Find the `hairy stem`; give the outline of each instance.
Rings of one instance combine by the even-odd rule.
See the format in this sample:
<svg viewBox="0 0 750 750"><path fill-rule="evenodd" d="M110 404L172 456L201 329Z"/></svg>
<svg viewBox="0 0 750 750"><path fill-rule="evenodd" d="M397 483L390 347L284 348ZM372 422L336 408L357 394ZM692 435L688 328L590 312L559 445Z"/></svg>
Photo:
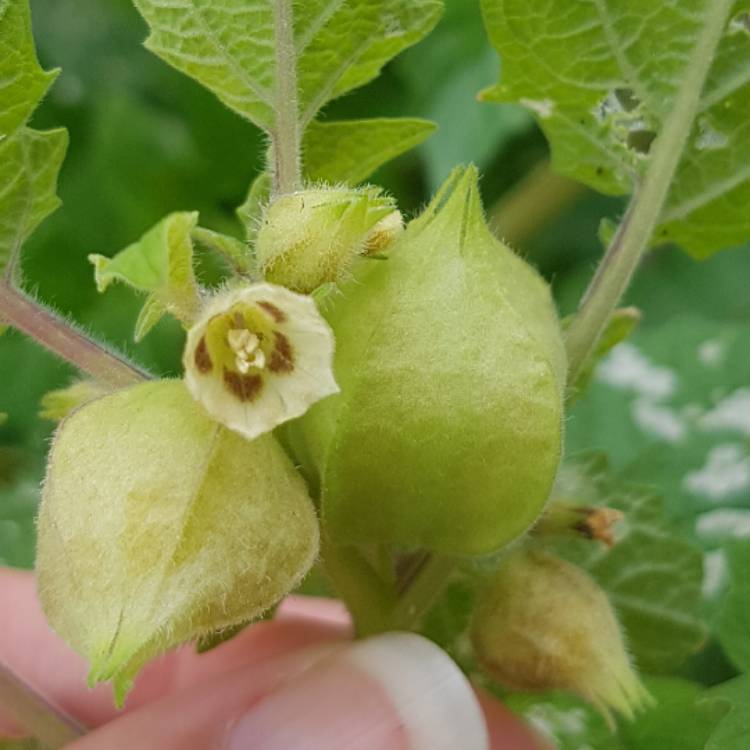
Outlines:
<svg viewBox="0 0 750 750"><path fill-rule="evenodd" d="M324 568L339 595L349 609L358 636L365 636L387 631L392 629L392 614L396 601L395 593L377 574L355 547L334 545L328 538L324 530L321 541L321 555Z"/></svg>
<svg viewBox="0 0 750 750"><path fill-rule="evenodd" d="M81 736L85 733L85 729L72 719L53 707L8 668L0 663L0 702L23 728L37 738L43 746L49 750L58 750Z"/></svg>
<svg viewBox="0 0 750 750"><path fill-rule="evenodd" d="M544 160L532 168L522 180L499 200L489 212L489 223L495 234L512 247L520 248L541 229L579 199L586 192L584 186L579 183L552 171L548 160Z"/></svg>
<svg viewBox="0 0 750 750"><path fill-rule="evenodd" d="M61 358L100 381L117 388L136 384L149 377L148 373L107 350L19 290L10 285L7 280L0 280L0 319L24 333Z"/></svg>
<svg viewBox="0 0 750 750"><path fill-rule="evenodd" d="M626 289L652 237L699 108L702 91L719 42L728 21L733 0L716 0L708 5L703 26L672 108L652 148L651 161L642 183L635 193L623 220L582 299L579 309L568 330L566 341L569 364L569 382L574 382L593 350L607 322Z"/></svg>
<svg viewBox="0 0 750 750"><path fill-rule="evenodd" d="M299 117L297 91L296 53L295 49L292 0L275 0L274 8L275 24L276 68L275 98L276 118L275 128L272 134L274 169L273 194L291 193L299 189L301 184L300 147Z"/></svg>

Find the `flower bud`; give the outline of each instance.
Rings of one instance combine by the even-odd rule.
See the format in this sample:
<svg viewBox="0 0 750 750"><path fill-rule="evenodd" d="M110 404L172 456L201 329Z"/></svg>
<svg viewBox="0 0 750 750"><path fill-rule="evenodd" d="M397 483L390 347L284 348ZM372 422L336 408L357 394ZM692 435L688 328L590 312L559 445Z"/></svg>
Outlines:
<svg viewBox="0 0 750 750"><path fill-rule="evenodd" d="M335 370L341 393L314 406L289 432L290 444L314 483L320 484L323 512L332 538L339 543L391 543L455 554L481 554L495 550L524 532L538 517L549 495L560 458L565 355L558 321L546 282L488 231L482 212L475 169L455 172L422 217L412 222L385 259L369 265L330 302L326 314L336 336Z"/></svg>
<svg viewBox="0 0 750 750"><path fill-rule="evenodd" d="M274 438L270 434L250 443L208 418L179 381L153 381L125 389L85 404L62 422L52 444L38 523L37 572L41 602L51 626L90 663L90 683L113 680L117 702L121 704L139 668L157 654L176 645L257 618L295 586L317 556L318 523L303 482Z"/></svg>
<svg viewBox="0 0 750 750"><path fill-rule="evenodd" d="M472 640L481 665L495 679L507 688L524 691L567 690L578 694L596 706L611 725L613 709L629 718L651 699L631 665L616 617L603 591L583 570L568 562L549 554L537 551L521 550L502 560L499 568L474 614Z"/></svg>
<svg viewBox="0 0 750 750"><path fill-rule="evenodd" d="M305 412L312 403L339 391L332 372L334 342L331 330L319 313L313 300L275 285L261 283L242 287L219 294L206 306L196 324L189 330L183 360L187 387L213 418L246 437L252 439Z"/></svg>
<svg viewBox="0 0 750 750"><path fill-rule="evenodd" d="M301 293L310 293L323 284L341 281L347 274L356 257L364 251L371 233L381 220L394 213L394 204L391 198L383 196L377 188L369 187L357 190L344 188L321 187L280 196L267 207L257 234L256 251L261 271L266 279ZM393 236L396 231L391 218L391 224L376 241L388 243L385 234Z"/></svg>

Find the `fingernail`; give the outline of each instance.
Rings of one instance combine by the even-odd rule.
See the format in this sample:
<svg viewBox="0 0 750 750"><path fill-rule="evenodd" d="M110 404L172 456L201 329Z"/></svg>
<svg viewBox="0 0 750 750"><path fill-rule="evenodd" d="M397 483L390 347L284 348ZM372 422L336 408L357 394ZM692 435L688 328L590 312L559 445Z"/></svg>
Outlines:
<svg viewBox="0 0 750 750"><path fill-rule="evenodd" d="M225 746L226 750L389 750L488 750L489 744L484 718L471 686L453 661L433 643L415 634L389 633L342 648L255 704L252 710L232 726Z"/></svg>

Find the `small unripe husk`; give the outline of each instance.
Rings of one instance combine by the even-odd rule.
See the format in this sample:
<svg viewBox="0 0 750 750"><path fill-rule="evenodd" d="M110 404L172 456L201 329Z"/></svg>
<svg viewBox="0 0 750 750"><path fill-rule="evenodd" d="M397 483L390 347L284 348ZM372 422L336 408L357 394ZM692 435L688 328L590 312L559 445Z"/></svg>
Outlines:
<svg viewBox="0 0 750 750"><path fill-rule="evenodd" d="M41 603L52 627L90 662L90 683L112 680L118 704L122 702L139 668L154 656L175 645L256 618L292 589L310 567L318 550L318 523L303 482L271 434L249 442L208 418L180 381L155 381L132 387L87 403L61 423L51 448L38 523L37 570Z"/></svg>
<svg viewBox="0 0 750 750"><path fill-rule="evenodd" d="M381 250L398 235L393 201L372 187L357 189L321 186L278 197L266 209L257 233L256 254L261 271L266 279L301 293L310 293L325 283L336 283L346 278L357 256L371 251L370 245L377 244ZM379 222L389 216L391 221L377 229Z"/></svg>
<svg viewBox="0 0 750 750"><path fill-rule="evenodd" d="M320 484L323 512L331 538L340 543L392 543L458 555L490 553L523 533L538 517L547 500L558 466L561 448L565 354L558 320L546 282L528 265L492 235L485 222L474 168L455 172L423 215L411 223L384 260L371 263L324 308L336 338L334 369L341 393L318 403L288 430L290 442L312 481Z"/></svg>
<svg viewBox="0 0 750 750"><path fill-rule="evenodd" d="M472 639L480 664L494 679L507 688L524 691L566 690L574 692L593 703L612 725L612 710L630 718L651 699L631 664L618 621L605 594L591 577L575 565L547 553L523 549L505 557L475 612L472 627Z"/></svg>

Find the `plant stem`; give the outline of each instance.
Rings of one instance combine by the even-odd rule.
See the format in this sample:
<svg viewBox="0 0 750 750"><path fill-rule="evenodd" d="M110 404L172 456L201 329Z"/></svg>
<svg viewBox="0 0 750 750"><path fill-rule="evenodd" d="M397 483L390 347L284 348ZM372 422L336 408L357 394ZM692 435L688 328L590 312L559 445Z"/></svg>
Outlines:
<svg viewBox="0 0 750 750"><path fill-rule="evenodd" d="M546 224L554 219L584 194L586 190L583 185L568 178L555 173L551 168L548 160L543 160L533 167L522 180L499 200L489 212L489 223L496 235L513 248L520 248Z"/></svg>
<svg viewBox="0 0 750 750"><path fill-rule="evenodd" d="M23 728L35 736L48 750L57 750L85 734L85 729L72 719L52 706L7 667L0 663L0 702Z"/></svg>
<svg viewBox="0 0 750 750"><path fill-rule="evenodd" d="M661 131L654 143L650 163L642 183L635 193L624 218L582 299L579 309L571 323L566 338L569 366L569 382L574 382L595 346L608 320L626 289L652 237L699 108L702 91L717 47L729 18L733 0L717 0L709 4L701 31L670 113L665 120Z"/></svg>
<svg viewBox="0 0 750 750"><path fill-rule="evenodd" d="M399 600L393 612L393 620L397 628L409 630L416 628L425 614L448 582L455 563L454 559L434 554L427 554L417 573L400 593Z"/></svg>
<svg viewBox="0 0 750 750"><path fill-rule="evenodd" d="M324 568L339 595L347 606L353 619L357 636L365 636L387 631L393 629L392 615L396 602L395 592L380 578L355 547L334 545L323 530L321 541L321 555Z"/></svg>
<svg viewBox="0 0 750 750"><path fill-rule="evenodd" d="M11 285L5 280L0 280L0 317L6 322L35 340L50 351L103 383L119 388L136 384L149 377L148 373L107 350Z"/></svg>
<svg viewBox="0 0 750 750"><path fill-rule="evenodd" d="M274 8L276 60L275 102L276 110L276 123L272 134L274 167L274 180L273 193L277 195L296 191L300 188L301 182L299 117L297 89L296 54L294 42L294 33L292 0L275 0Z"/></svg>

